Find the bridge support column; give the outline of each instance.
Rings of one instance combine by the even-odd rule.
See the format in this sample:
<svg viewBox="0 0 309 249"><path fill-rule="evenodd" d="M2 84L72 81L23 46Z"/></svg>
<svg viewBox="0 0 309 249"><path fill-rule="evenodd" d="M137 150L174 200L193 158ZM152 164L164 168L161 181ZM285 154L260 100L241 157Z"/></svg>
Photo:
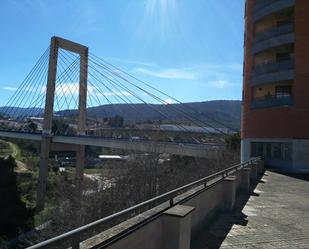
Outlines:
<svg viewBox="0 0 309 249"><path fill-rule="evenodd" d="M47 179L49 154L51 147L51 140L53 113L55 90L56 79L57 71L58 51L58 47L56 37L51 37L49 60L48 75L46 92L46 96L44 114L43 132L43 136L41 144L41 156L40 161L39 180L37 194L37 210L39 211L43 209L44 207L45 196Z"/></svg>
<svg viewBox="0 0 309 249"><path fill-rule="evenodd" d="M75 180L78 191L81 191L83 178L84 171L85 157L85 146L83 145L79 145L76 151L76 171Z"/></svg>
<svg viewBox="0 0 309 249"><path fill-rule="evenodd" d="M87 97L87 86L88 64L88 48L85 48L84 50L80 52L80 70L79 87L79 91L78 122L78 135L85 135L86 125L86 119ZM75 175L76 185L79 191L83 190L82 189L82 184L84 171L85 157L85 146L83 145L79 145L77 150L76 153L76 177Z"/></svg>
<svg viewBox="0 0 309 249"><path fill-rule="evenodd" d="M41 154L40 158L39 175L38 183L37 196L37 200L36 207L38 211L44 209L45 195L46 191L47 179L48 171L49 155L51 143L51 137L46 137L42 139L41 146Z"/></svg>
<svg viewBox="0 0 309 249"><path fill-rule="evenodd" d="M234 176L230 176L226 178L223 181L224 187L223 185L224 191L224 200L222 206L223 211L230 211L234 208L236 197L236 177Z"/></svg>
<svg viewBox="0 0 309 249"><path fill-rule="evenodd" d="M249 168L244 168L242 169L241 170L241 190L245 191L249 191L250 187L250 179L251 169Z"/></svg>
<svg viewBox="0 0 309 249"><path fill-rule="evenodd" d="M190 249L191 233L191 214L195 209L195 207L180 205L178 205L171 208L164 212L163 223L163 232L164 236L162 248L167 249Z"/></svg>

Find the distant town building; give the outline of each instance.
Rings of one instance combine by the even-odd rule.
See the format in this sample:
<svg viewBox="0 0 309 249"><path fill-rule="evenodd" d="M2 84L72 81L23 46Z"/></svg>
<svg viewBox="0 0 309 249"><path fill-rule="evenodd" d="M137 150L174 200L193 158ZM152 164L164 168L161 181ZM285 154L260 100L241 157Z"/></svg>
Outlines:
<svg viewBox="0 0 309 249"><path fill-rule="evenodd" d="M244 66L243 95L242 122L242 161L254 156L264 156L267 165L273 168L285 171L298 172L309 172L309 0L246 0L245 15Z"/></svg>
<svg viewBox="0 0 309 249"><path fill-rule="evenodd" d="M43 124L44 118L40 117L30 117L29 120L30 120L37 125L37 131L43 131Z"/></svg>
<svg viewBox="0 0 309 249"><path fill-rule="evenodd" d="M5 128L16 129L21 129L22 125L16 121L12 120L8 119L10 120L0 120L0 126Z"/></svg>
<svg viewBox="0 0 309 249"><path fill-rule="evenodd" d="M160 130L167 131L177 131L186 132L205 133L211 133L220 134L222 133L229 134L229 131L230 132L228 128L223 128L217 127L219 128L211 127L201 127L195 126L181 125L165 124L161 124L163 125L159 125L158 129Z"/></svg>

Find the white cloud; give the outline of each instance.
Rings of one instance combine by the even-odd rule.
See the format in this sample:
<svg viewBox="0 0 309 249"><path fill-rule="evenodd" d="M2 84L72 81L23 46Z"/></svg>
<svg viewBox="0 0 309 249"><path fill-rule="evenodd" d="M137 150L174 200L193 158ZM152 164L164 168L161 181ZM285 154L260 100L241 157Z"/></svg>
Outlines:
<svg viewBox="0 0 309 249"><path fill-rule="evenodd" d="M148 75L160 78L175 79L193 80L197 79L197 75L194 73L187 70L170 68L171 69L153 70L142 68L135 68L134 71L137 72L147 75Z"/></svg>
<svg viewBox="0 0 309 249"><path fill-rule="evenodd" d="M79 91L79 84L77 83L59 83L61 84L56 84L56 95L60 95L61 94L66 96L69 95L78 95Z"/></svg>
<svg viewBox="0 0 309 249"><path fill-rule="evenodd" d="M56 84L55 95L65 95L63 96L78 95L79 93L79 83L69 82L67 83L58 83ZM93 86L89 85L87 88L88 95L89 94L94 96L94 94L99 97L108 96L132 96L132 94L126 91L119 91L112 89L111 89L110 93L109 91L105 92L101 91L98 92L98 89L94 88ZM45 94L46 90L46 86L36 88L30 87L25 88L24 91L31 92L36 92L40 94ZM8 91L15 91L19 88L15 87L5 86L1 88Z"/></svg>
<svg viewBox="0 0 309 249"><path fill-rule="evenodd" d="M15 87L5 86L1 88L4 90L11 91L15 91L19 88Z"/></svg>
<svg viewBox="0 0 309 249"><path fill-rule="evenodd" d="M231 84L228 80L222 79L218 79L220 80L212 81L211 84L212 86L219 89L224 89L224 88L232 86L232 82Z"/></svg>
<svg viewBox="0 0 309 249"><path fill-rule="evenodd" d="M78 95L79 93L79 83L63 83L56 85L56 95L62 94L63 95ZM108 96L131 96L131 94L129 92L125 91L117 91L113 89L112 88L110 92L97 91L99 90L90 85L87 88L88 95L90 95L94 96L94 94L99 97Z"/></svg>
<svg viewBox="0 0 309 249"><path fill-rule="evenodd" d="M168 104L173 104L175 102L171 99L167 99L163 101L167 102L165 103Z"/></svg>

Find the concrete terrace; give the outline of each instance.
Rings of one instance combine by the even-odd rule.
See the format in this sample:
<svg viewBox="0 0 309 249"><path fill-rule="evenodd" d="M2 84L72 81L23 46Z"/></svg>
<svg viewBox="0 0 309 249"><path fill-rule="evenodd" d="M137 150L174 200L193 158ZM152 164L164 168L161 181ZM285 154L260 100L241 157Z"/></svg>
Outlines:
<svg viewBox="0 0 309 249"><path fill-rule="evenodd" d="M241 195L237 196L235 209L231 212L222 214L214 220L214 222L193 238L191 248L196 249L219 248L278 248L282 249L301 248L309 248L309 177L301 177L286 175L270 171L266 171L261 179L257 184L255 188L253 186L251 195Z"/></svg>

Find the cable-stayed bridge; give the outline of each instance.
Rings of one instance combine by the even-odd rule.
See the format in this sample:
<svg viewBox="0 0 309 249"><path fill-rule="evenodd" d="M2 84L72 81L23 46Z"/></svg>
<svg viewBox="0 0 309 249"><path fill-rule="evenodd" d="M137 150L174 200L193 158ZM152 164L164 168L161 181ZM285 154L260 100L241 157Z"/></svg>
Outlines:
<svg viewBox="0 0 309 249"><path fill-rule="evenodd" d="M87 47L58 37L52 37L50 46L45 51L17 90L10 99L1 113L5 118L0 127L0 136L5 137L39 141L41 145L39 184L37 203L39 208L43 206L45 193L49 154L52 150L76 152L76 177L77 187L82 183L86 145L154 153L165 153L188 156L201 157L214 157L223 148L222 139L227 133L221 128L227 128L217 120L208 117L202 118L198 115L194 115L196 111L188 105L184 106L179 100L122 70L89 52ZM155 113L159 120L169 121L178 128L178 137L184 137L183 134L190 138L183 141L174 139L160 131L150 138L145 130L145 137L129 136L125 137L121 134L111 137L104 135L108 123L112 123L112 127L120 127L124 121L121 117L126 117L128 113L122 113L117 104L128 104L132 112L140 112L136 107L136 103L143 104L147 112ZM120 114L111 120L107 118L111 114L95 112L93 108L107 104L113 106L114 112ZM188 124L198 128L209 134L209 138L204 138L188 129ZM42 131L38 131L36 126L30 121L32 117L41 120ZM25 109L29 111L18 113L18 110ZM170 101L177 104L170 104Z"/></svg>

